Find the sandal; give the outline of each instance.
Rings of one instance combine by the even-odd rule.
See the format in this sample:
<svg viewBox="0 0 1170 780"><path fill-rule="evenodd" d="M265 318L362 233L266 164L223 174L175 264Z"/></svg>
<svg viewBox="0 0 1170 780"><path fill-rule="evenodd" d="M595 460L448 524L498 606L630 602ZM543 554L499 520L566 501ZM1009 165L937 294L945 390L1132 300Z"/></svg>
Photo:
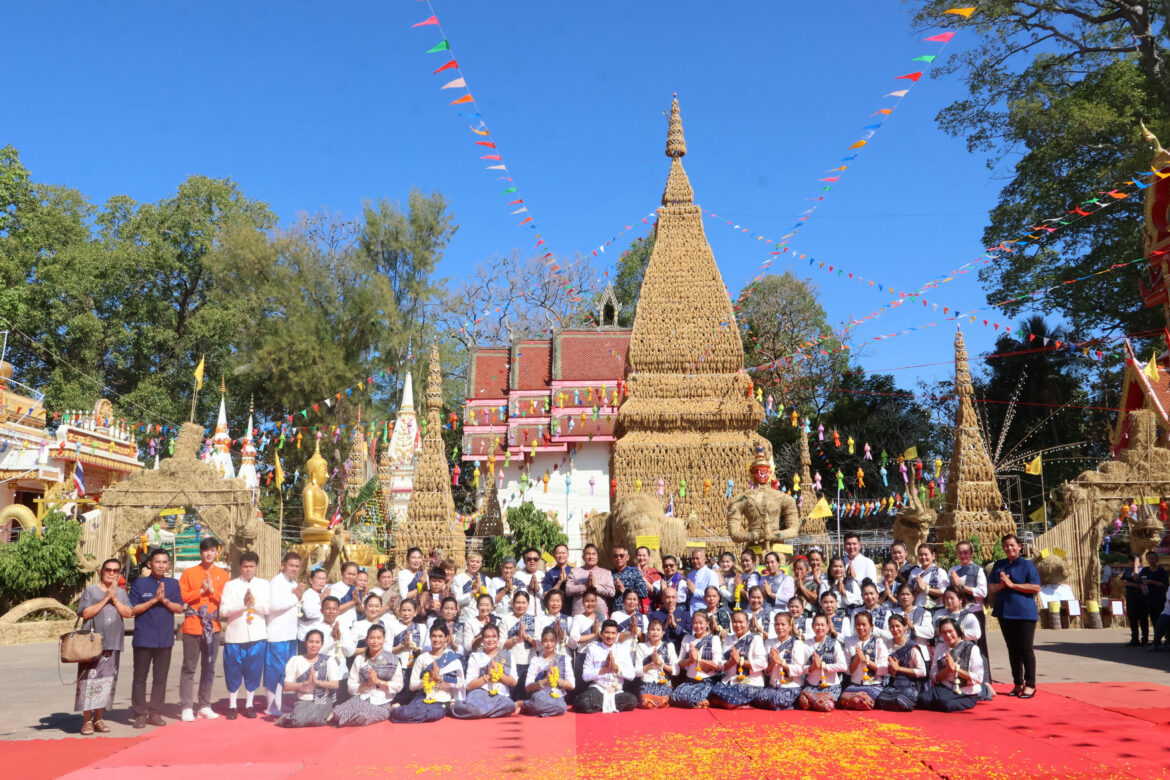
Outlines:
<svg viewBox="0 0 1170 780"><path fill-rule="evenodd" d="M92 721L86 720L83 724L80 731L80 735L93 735L95 731L94 725Z"/></svg>
<svg viewBox="0 0 1170 780"><path fill-rule="evenodd" d="M93 723L93 728L96 732L101 733L109 733L112 729L107 725L106 725L102 719L96 719Z"/></svg>
<svg viewBox="0 0 1170 780"><path fill-rule="evenodd" d="M1032 688L1031 692L1024 692L1023 689L1019 695L1019 698L1024 699L1030 699L1036 695L1036 689Z"/></svg>

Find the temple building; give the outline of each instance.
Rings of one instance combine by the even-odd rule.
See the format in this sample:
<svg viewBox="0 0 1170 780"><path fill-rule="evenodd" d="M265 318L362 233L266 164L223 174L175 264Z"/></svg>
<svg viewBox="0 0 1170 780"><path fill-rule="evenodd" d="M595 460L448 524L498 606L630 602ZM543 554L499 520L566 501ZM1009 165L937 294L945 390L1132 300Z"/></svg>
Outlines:
<svg viewBox="0 0 1170 780"><path fill-rule="evenodd" d="M381 488L382 509L391 524L401 524L406 522L408 505L413 487L415 468L422 449L422 439L413 401L413 383L411 374L408 370L405 379L401 402L397 411L393 429L388 444L383 450L378 466Z"/></svg>
<svg viewBox="0 0 1170 780"><path fill-rule="evenodd" d="M671 165L658 214L655 245L643 277L629 348L627 394L618 414L618 437L612 461L618 499L635 491L652 494L688 521L688 537L718 536L726 533L726 508L731 498L749 487L749 469L758 446L771 458L771 445L756 433L765 413L752 395L752 382L744 370L742 343L729 296L704 233L701 212L681 161L687 151L677 98L672 103L666 149Z"/></svg>
<svg viewBox="0 0 1170 780"><path fill-rule="evenodd" d="M597 328L561 328L546 339L514 339L509 346L476 347L471 352L461 446L464 467L479 471L480 492L493 479L502 512L527 500L540 509L555 513L575 549L579 546L581 521L591 511L610 511L610 469L618 411L627 368L627 355L632 331L616 326L620 309L611 287L605 289L596 302Z"/></svg>

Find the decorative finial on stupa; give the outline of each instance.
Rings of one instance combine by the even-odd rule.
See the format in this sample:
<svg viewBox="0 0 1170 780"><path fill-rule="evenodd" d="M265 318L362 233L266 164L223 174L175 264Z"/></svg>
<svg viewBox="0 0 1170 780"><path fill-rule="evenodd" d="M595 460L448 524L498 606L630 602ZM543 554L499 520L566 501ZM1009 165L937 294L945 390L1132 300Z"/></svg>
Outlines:
<svg viewBox="0 0 1170 780"><path fill-rule="evenodd" d="M957 330L955 338L955 380L956 394L960 396L969 397L973 396L973 388L965 343L961 330Z"/></svg>
<svg viewBox="0 0 1170 780"><path fill-rule="evenodd" d="M225 377L221 373L221 381L220 390L221 394L225 394L226 390Z"/></svg>
<svg viewBox="0 0 1170 780"><path fill-rule="evenodd" d="M674 93L672 103L666 149L666 156L673 158L680 158L686 155L687 149L682 125L677 93Z"/></svg>

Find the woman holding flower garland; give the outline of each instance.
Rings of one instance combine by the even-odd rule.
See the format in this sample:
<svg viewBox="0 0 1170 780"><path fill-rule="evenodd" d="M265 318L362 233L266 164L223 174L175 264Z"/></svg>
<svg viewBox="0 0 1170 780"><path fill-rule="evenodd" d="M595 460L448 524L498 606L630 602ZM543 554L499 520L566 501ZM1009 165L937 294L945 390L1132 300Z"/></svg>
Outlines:
<svg viewBox="0 0 1170 780"><path fill-rule="evenodd" d="M369 627L366 637L366 654L355 657L348 676L347 687L351 696L348 700L334 708L330 718L340 727L369 725L387 720L391 711L393 698L403 687L403 669L398 657L385 647L385 630L382 625L375 623Z"/></svg>
<svg viewBox="0 0 1170 780"><path fill-rule="evenodd" d="M828 615L820 614L813 619L814 636L808 643L810 647L809 661L806 670L805 683L796 705L801 709L828 712L833 710L841 691L840 675L848 669L844 649L841 642L829 634L830 622Z"/></svg>
<svg viewBox="0 0 1170 780"><path fill-rule="evenodd" d="M885 643L873 633L873 618L868 612L859 612L854 618L855 635L845 646L849 663L850 683L844 690L838 702L839 708L866 711L873 709L888 671L887 657L888 653Z"/></svg>
<svg viewBox="0 0 1170 780"><path fill-rule="evenodd" d="M959 626L951 618L945 618L939 623L938 638L933 659L931 679L933 685L919 697L918 708L950 713L970 709L976 705L983 680L983 661L976 643L961 637Z"/></svg>
<svg viewBox="0 0 1170 780"><path fill-rule="evenodd" d="M565 714L567 710L566 695L576 686L571 659L560 650L557 631L550 624L541 631L541 650L530 662L525 689L529 697L520 703L520 713L536 717L553 717ZM560 594L556 590L546 595Z"/></svg>
<svg viewBox="0 0 1170 780"><path fill-rule="evenodd" d="M346 673L345 662L334 656L325 656L320 653L324 642L324 633L318 629L312 629L307 632L304 640L306 652L292 657L286 665L283 689L296 695L294 708L277 719L276 725L289 728L321 726L326 725L336 699L336 692Z"/></svg>
<svg viewBox="0 0 1170 780"><path fill-rule="evenodd" d="M661 620L654 618L649 621L645 641L636 645L634 657L635 672L638 676L636 689L639 696L639 709L658 709L668 707L670 697L673 691L671 679L679 673L678 656L673 644L665 640L665 629Z"/></svg>
<svg viewBox="0 0 1170 780"><path fill-rule="evenodd" d="M927 672L925 655L914 639L912 630L906 617L901 614L890 614L888 626L892 637L889 647L887 658L889 677L887 685L879 694L875 702L875 709L899 712L908 712L914 710L927 681Z"/></svg>
<svg viewBox="0 0 1170 780"><path fill-rule="evenodd" d="M706 708L708 704L708 697L722 667L722 644L719 638L710 632L709 621L705 612L697 612L692 618L692 633L684 637L679 654L680 666L689 681L679 684L670 695L670 706L685 708Z"/></svg>
<svg viewBox="0 0 1170 780"><path fill-rule="evenodd" d="M724 644L722 680L712 687L708 700L711 706L727 709L747 709L764 685L764 672L767 666L767 656L764 649L764 636L748 631L748 620L744 611L737 611L732 618L732 634L727 637Z"/></svg>
<svg viewBox="0 0 1170 780"><path fill-rule="evenodd" d="M497 718L513 715L518 710L509 694L510 689L517 684L517 669L511 654L500 647L499 630L494 624L483 628L481 649L471 654L467 661L466 696L462 701L454 701L449 708L452 717L462 719Z"/></svg>
<svg viewBox="0 0 1170 780"><path fill-rule="evenodd" d="M419 656L412 670L409 689L415 692L409 703L395 708L390 713L390 721L397 723L421 723L437 721L444 717L452 701L462 697L464 688L464 673L461 658L448 647L450 636L445 623L437 622L430 628L430 649Z"/></svg>
<svg viewBox="0 0 1170 780"><path fill-rule="evenodd" d="M792 709L803 687L805 669L809 656L808 646L793 634L793 613L780 612L775 614L774 627L776 638L765 641L765 649L767 653L767 672L769 686L758 691L752 705L758 708L772 710Z"/></svg>

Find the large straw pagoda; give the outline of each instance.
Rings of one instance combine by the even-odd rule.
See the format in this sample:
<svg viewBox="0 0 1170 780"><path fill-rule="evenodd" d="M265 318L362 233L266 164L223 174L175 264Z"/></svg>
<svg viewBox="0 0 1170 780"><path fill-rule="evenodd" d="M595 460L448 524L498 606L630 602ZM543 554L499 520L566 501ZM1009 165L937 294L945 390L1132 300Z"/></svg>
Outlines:
<svg viewBox="0 0 1170 780"><path fill-rule="evenodd" d="M955 390L959 400L954 431L954 445L949 467L945 510L938 518L938 537L940 541L958 541L978 536L982 543L982 558L989 560L1002 535L1014 533L1016 529L1011 513L1003 509L1003 500L995 478L995 470L983 441L973 403L973 389L964 339L960 330L955 336Z"/></svg>
<svg viewBox="0 0 1170 780"><path fill-rule="evenodd" d="M426 433L414 476L412 490L407 508L406 522L395 527L395 548L397 565L405 565L407 549L418 546L426 556L433 550L453 559L461 569L465 560L465 538L458 527L450 483L450 475L442 437L441 409L442 405L442 382L437 345L432 344L426 395L427 413Z"/></svg>
<svg viewBox="0 0 1170 780"><path fill-rule="evenodd" d="M693 191L680 159L687 153L677 98L672 105L666 149L671 165L658 216L655 246L645 270L629 348L627 394L618 416L619 438L614 450L613 471L619 499L638 490L661 496L665 504L673 494L675 516L690 517L689 536L726 535L727 490L737 496L750 486L749 467L758 444L770 455L770 444L756 433L764 412L751 395L751 383L743 368L743 347L728 294L703 229L701 208L694 203Z"/></svg>

